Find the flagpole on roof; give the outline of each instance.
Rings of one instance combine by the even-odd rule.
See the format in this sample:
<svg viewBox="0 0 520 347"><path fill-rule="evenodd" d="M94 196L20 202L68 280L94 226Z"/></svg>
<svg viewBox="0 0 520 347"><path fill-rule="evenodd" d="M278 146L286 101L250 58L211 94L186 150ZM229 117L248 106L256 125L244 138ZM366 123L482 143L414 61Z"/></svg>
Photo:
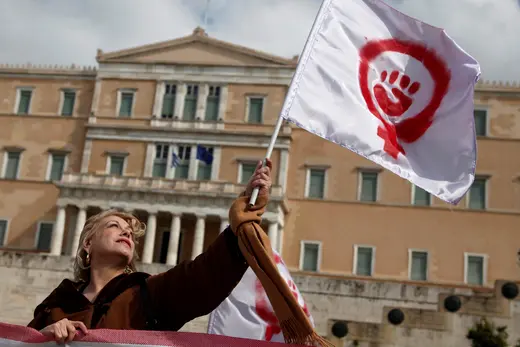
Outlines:
<svg viewBox="0 0 520 347"><path fill-rule="evenodd" d="M266 160L270 158L280 130L283 124L285 118L283 116L289 106L289 100L293 101L290 97L295 87L291 81L288 91L285 98L284 103L277 122L274 129L267 151L265 159L263 161L263 166L266 167ZM332 0L322 0L322 2L316 16L310 31L302 52L304 53L300 56L304 55L309 45L310 38L314 36L317 29L317 24L320 18L324 16L325 11L329 6ZM259 191L259 187L255 187L253 191L248 205L253 206L256 202ZM301 58L297 65L296 70L293 76L292 80L294 80L301 72L302 67L301 64L302 59Z"/></svg>

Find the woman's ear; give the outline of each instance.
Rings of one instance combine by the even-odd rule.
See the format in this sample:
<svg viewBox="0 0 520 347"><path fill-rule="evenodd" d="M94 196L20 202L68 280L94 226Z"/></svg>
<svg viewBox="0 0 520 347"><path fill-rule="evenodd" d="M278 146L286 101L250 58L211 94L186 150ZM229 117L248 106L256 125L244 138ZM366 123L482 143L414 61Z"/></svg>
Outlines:
<svg viewBox="0 0 520 347"><path fill-rule="evenodd" d="M83 245L84 250L89 254L90 254L90 250L91 246L92 243L90 239L88 240L84 240Z"/></svg>

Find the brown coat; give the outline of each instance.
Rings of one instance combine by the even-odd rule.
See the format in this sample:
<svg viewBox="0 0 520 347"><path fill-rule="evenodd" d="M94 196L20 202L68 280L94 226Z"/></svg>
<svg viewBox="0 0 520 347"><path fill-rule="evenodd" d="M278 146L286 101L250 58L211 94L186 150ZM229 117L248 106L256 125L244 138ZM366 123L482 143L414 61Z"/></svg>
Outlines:
<svg viewBox="0 0 520 347"><path fill-rule="evenodd" d="M88 329L100 328L117 329L177 331L186 323L193 319L210 313L227 297L239 282L248 267L238 247L237 238L228 227L205 252L192 261L184 262L163 273L153 276L140 272L119 276L110 281L102 290L92 304L81 292L87 283L65 280L35 309L34 318L28 326L38 330L64 318L83 322ZM154 320L158 321L156 325L151 324Z"/></svg>

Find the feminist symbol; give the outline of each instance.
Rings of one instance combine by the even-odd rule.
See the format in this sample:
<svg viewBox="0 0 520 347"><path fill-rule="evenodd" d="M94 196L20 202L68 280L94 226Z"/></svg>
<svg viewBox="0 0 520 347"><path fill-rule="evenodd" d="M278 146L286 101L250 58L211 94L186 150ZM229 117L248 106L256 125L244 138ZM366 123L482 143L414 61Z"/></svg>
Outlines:
<svg viewBox="0 0 520 347"><path fill-rule="evenodd" d="M267 325L265 331L265 341L271 341L274 336L281 333L281 328L278 320L268 301L268 299L264 289L258 278L255 281L255 310L259 317L265 321ZM296 285L292 280L288 280L288 285L294 297L298 300L298 294ZM276 264L285 266L281 258L278 254L274 254L274 259ZM306 304L304 303L302 308L307 317L310 317L310 313Z"/></svg>
<svg viewBox="0 0 520 347"><path fill-rule="evenodd" d="M451 78L451 74L445 63L434 51L419 43L394 39L369 41L360 51L359 84L363 97L370 112L381 121L382 125L378 126L377 135L384 140L384 151L395 159L401 154L407 154L399 142L412 143L419 139L432 125L434 116L448 90ZM388 77L388 71L383 71L380 76L381 81L370 90L368 82L368 77L370 65L377 57L386 52L400 53L411 57L422 63L433 79L433 90L431 98L425 108L414 116L398 122L394 122L410 108L414 101L413 96L419 91L421 84L417 81L411 82L411 78L405 74L401 74L396 70L392 71ZM389 120L385 119L380 113L373 100L372 93L381 110L388 116ZM390 90L396 102L390 98L384 84L391 85Z"/></svg>

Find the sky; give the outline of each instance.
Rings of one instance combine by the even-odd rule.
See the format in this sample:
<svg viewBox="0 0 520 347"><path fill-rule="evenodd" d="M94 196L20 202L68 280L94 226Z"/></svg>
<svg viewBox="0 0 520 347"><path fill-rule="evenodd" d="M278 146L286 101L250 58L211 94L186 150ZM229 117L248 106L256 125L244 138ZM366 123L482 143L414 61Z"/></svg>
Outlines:
<svg viewBox="0 0 520 347"><path fill-rule="evenodd" d="M2 0L0 4L0 63L64 64L95 65L96 49L100 48L106 52L172 39L191 34L194 28L203 24L205 17L209 36L289 58L301 53L308 34L322 0L213 0L207 5L207 0ZM411 16L438 27L442 27L463 49L480 62L483 80L520 81L520 0L383 0L390 5Z"/></svg>

